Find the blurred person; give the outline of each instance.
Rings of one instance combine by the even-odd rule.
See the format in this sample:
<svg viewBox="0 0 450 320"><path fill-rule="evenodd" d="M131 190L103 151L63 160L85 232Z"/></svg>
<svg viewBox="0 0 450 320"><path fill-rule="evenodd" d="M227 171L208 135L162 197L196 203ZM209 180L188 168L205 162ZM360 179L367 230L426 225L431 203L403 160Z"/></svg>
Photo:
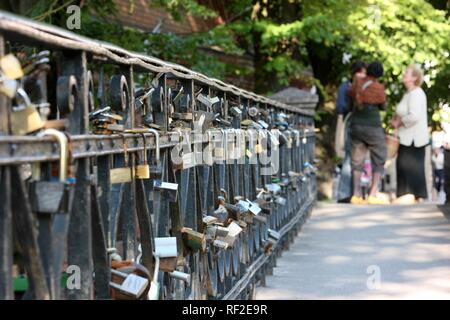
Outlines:
<svg viewBox="0 0 450 320"><path fill-rule="evenodd" d="M397 156L396 164L397 168L397 193L398 201L402 201L401 197L415 198L415 202L420 202L427 198L427 185L425 175L425 148L430 143L430 138L428 130L427 111L427 97L421 86L423 82L423 73L420 67L414 64L407 67L403 77L402 81L407 91L396 108L395 115L391 122L392 127L398 128L398 135L400 144Z"/></svg>
<svg viewBox="0 0 450 320"><path fill-rule="evenodd" d="M339 173L339 178L336 197L338 203L349 203L352 196L352 181L351 158L351 142L349 125L351 121L351 113L353 106L352 100L348 95L348 91L352 83L350 80L364 78L366 75L366 64L362 61L355 61L351 66L351 79L343 81L338 89L336 103L336 112L338 117L337 122L335 144L336 150L336 155L343 159Z"/></svg>
<svg viewBox="0 0 450 320"><path fill-rule="evenodd" d="M434 186L438 194L442 190L444 177L444 156L443 147L441 148L435 148L433 151L432 159L434 170Z"/></svg>
<svg viewBox="0 0 450 320"><path fill-rule="evenodd" d="M385 134L381 124L380 110L385 108L386 99L385 88L378 80L383 74L384 70L382 64L377 61L368 65L367 70L367 77L354 80L349 90L349 96L354 99L355 104L353 110L351 124L352 154L353 192L351 203L358 204L386 204L387 200L378 196L378 189L384 170L384 166L387 155L387 151L385 141ZM362 197L361 186L361 175L364 169L364 161L367 150L369 150L372 169L372 184L369 191L367 201Z"/></svg>

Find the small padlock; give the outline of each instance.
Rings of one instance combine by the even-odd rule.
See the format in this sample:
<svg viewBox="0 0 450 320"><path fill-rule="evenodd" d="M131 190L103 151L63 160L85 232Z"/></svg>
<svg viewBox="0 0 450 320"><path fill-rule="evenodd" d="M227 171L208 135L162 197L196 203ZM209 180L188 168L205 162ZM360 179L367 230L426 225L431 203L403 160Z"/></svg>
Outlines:
<svg viewBox="0 0 450 320"><path fill-rule="evenodd" d="M20 63L18 59L12 54L8 54L0 58L0 68L4 76L10 79L15 80L23 77L24 73Z"/></svg>
<svg viewBox="0 0 450 320"><path fill-rule="evenodd" d="M226 250L229 246L227 242L221 240L217 240L217 239L213 241L213 246L217 247L217 248Z"/></svg>
<svg viewBox="0 0 450 320"><path fill-rule="evenodd" d="M131 167L129 167L128 152L126 143L126 139L124 135L121 135L123 139L124 155L124 167L110 169L110 182L111 184L132 182L133 178L133 171Z"/></svg>
<svg viewBox="0 0 450 320"><path fill-rule="evenodd" d="M233 247L236 240L239 235L242 231L243 229L239 226L237 222L233 221L227 226L228 232L227 236L223 237L217 237L216 240L220 240L225 242L227 243L229 247Z"/></svg>
<svg viewBox="0 0 450 320"><path fill-rule="evenodd" d="M51 214L60 211L65 211L67 208L60 207L68 203L62 203L67 196L68 186L67 176L68 170L68 159L69 155L68 144L68 140L65 134L55 129L47 129L41 133L40 136L52 136L56 138L59 144L60 148L59 181L33 181L30 185L30 202L34 212Z"/></svg>
<svg viewBox="0 0 450 320"><path fill-rule="evenodd" d="M160 261L159 262L159 270L167 272L171 272L175 270L177 263L177 253L178 255L177 248L176 237L161 237L154 239L155 247L155 255L159 257Z"/></svg>
<svg viewBox="0 0 450 320"><path fill-rule="evenodd" d="M150 178L160 178L162 173L162 170L160 160L160 137L159 133L156 129L150 128L135 128L133 129L128 129L123 132L128 133L152 133L155 137L155 154L156 158L155 160L156 164L155 165L151 165L149 166L150 174Z"/></svg>
<svg viewBox="0 0 450 320"><path fill-rule="evenodd" d="M125 279L120 285L111 281L109 286L119 291L136 299L139 299L148 287L148 279L131 273L127 274L111 268L111 274Z"/></svg>
<svg viewBox="0 0 450 320"><path fill-rule="evenodd" d="M282 206L285 206L287 202L287 199L283 197L279 196L276 196L275 199L275 203L276 203Z"/></svg>
<svg viewBox="0 0 450 320"><path fill-rule="evenodd" d="M190 228L184 227L181 230L182 235L186 246L195 251L200 250L203 252L206 250L206 239L204 234L195 231Z"/></svg>
<svg viewBox="0 0 450 320"><path fill-rule="evenodd" d="M135 171L135 178L140 179L149 179L150 177L150 168L148 164L147 155L147 146L145 134L141 134L143 141L144 150L143 153L143 164L140 164L136 166Z"/></svg>
<svg viewBox="0 0 450 320"><path fill-rule="evenodd" d="M36 108L35 104L32 104L26 92L20 87L17 91L17 95L23 100L23 104L13 109L11 116L11 130L13 135L24 135L38 130L44 128L44 123L41 118L39 113Z"/></svg>
<svg viewBox="0 0 450 320"><path fill-rule="evenodd" d="M177 201L178 189L178 185L179 184L175 183L164 182L160 180L154 180L153 185L154 189L158 190L164 193L167 197L170 202L175 202Z"/></svg>

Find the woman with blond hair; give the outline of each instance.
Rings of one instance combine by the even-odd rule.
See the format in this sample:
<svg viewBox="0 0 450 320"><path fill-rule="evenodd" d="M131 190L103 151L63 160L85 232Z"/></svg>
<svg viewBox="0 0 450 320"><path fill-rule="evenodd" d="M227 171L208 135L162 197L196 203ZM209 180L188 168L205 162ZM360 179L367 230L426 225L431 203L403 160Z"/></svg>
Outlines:
<svg viewBox="0 0 450 320"><path fill-rule="evenodd" d="M427 185L425 177L425 148L429 143L430 139L428 131L427 114L427 97L421 87L423 80L423 73L420 67L416 65L409 65L404 74L402 81L407 91L400 102L397 106L395 115L391 123L394 128L398 128L398 133L400 145L398 152L396 164L397 170L397 192L398 202L402 202L402 199L411 199L413 203L427 198Z"/></svg>

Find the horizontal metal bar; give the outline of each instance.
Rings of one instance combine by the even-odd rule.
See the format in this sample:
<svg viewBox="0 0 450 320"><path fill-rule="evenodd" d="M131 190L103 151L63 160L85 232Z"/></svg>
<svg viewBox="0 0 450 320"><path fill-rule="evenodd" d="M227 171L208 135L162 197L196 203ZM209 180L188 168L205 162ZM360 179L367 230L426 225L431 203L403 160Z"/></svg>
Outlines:
<svg viewBox="0 0 450 320"><path fill-rule="evenodd" d="M0 165L5 165L20 164L32 162L36 162L55 161L59 160L59 147L56 141L52 138L48 137L26 136L0 136ZM124 153L124 142L122 136L117 134L110 135L77 135L71 136L71 147L72 157L75 159ZM144 150L143 140L141 134L124 134L128 153L139 152ZM180 140L180 134L177 132L160 132L160 149L174 147ZM190 140L192 144L197 143L204 143L208 142L206 135L197 135L191 132ZM145 134L147 143L147 150L155 149L156 145L155 139L153 134ZM222 133L218 130L212 132L219 142ZM313 132L303 134L306 136L313 136Z"/></svg>

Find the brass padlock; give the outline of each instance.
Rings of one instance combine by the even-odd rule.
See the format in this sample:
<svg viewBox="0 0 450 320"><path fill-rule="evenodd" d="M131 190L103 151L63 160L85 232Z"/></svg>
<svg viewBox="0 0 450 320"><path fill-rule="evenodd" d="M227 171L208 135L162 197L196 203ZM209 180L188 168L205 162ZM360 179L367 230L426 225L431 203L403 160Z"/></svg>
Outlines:
<svg viewBox="0 0 450 320"><path fill-rule="evenodd" d="M135 178L140 179L149 179L150 177L150 167L148 164L147 155L148 149L147 151L147 146L145 134L142 133L141 135L143 139L143 144L144 148L143 155L143 164L140 164L136 166L135 171Z"/></svg>
<svg viewBox="0 0 450 320"><path fill-rule="evenodd" d="M149 165L150 174L150 178L160 178L162 173L162 170L160 160L160 138L159 133L156 129L150 128L136 128L132 129L128 129L123 132L128 133L152 133L155 137L155 148L156 160L155 158L156 164L154 165Z"/></svg>
<svg viewBox="0 0 450 320"><path fill-rule="evenodd" d="M0 68L4 76L10 79L15 80L23 77L24 73L19 61L13 54L9 54L0 58Z"/></svg>
<svg viewBox="0 0 450 320"><path fill-rule="evenodd" d="M121 135L123 139L124 155L124 167L110 169L110 182L111 184L122 183L131 182L133 179L133 171L131 167L129 167L128 152L127 150L126 139L124 135Z"/></svg>
<svg viewBox="0 0 450 320"><path fill-rule="evenodd" d="M17 94L23 99L23 104L12 110L11 117L11 130L13 135L24 135L38 130L44 128L44 123L41 118L39 112L37 111L36 106L32 104L26 92L21 88L17 89Z"/></svg>

